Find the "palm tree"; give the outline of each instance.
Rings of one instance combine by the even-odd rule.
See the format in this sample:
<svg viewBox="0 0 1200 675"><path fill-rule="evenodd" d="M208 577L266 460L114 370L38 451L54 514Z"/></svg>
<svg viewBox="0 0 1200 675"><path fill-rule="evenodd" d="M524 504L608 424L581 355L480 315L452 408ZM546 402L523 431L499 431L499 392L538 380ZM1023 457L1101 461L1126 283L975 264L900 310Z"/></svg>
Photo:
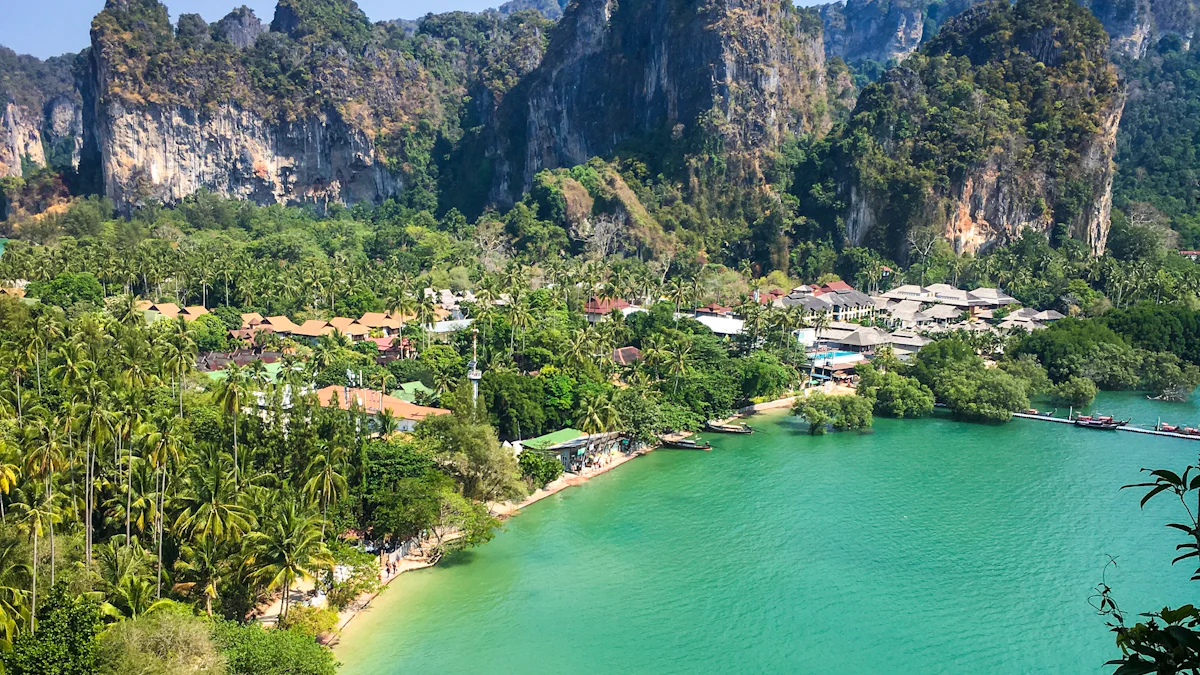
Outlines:
<svg viewBox="0 0 1200 675"><path fill-rule="evenodd" d="M669 372L673 375L675 380L673 390L677 392L679 381L681 377L689 372L691 368L692 352L692 344L690 340L681 340L672 354L669 366Z"/></svg>
<svg viewBox="0 0 1200 675"><path fill-rule="evenodd" d="M321 531L323 537L329 503L338 499L339 495L344 494L348 488L346 479L338 470L344 463L345 449L320 440L320 451L309 464L306 471L307 481L304 488L310 499L320 502L322 518Z"/></svg>
<svg viewBox="0 0 1200 675"><path fill-rule="evenodd" d="M170 325L170 331L167 336L167 351L164 361L164 365L172 374L173 382L178 382L179 416L183 418L183 392L186 373L193 368L198 351L197 343L192 339L187 323L182 317L177 317Z"/></svg>
<svg viewBox="0 0 1200 675"><path fill-rule="evenodd" d="M249 382L243 368L238 366L234 363L230 363L226 371L226 376L218 386L215 401L222 409L226 415L231 415L233 422L233 461L234 489L238 488L239 457L238 438L238 420L240 411L245 402L249 387Z"/></svg>
<svg viewBox="0 0 1200 675"><path fill-rule="evenodd" d="M14 462L16 451L8 442L0 437L0 522L6 522L4 495L8 495L16 485L21 468Z"/></svg>
<svg viewBox="0 0 1200 675"><path fill-rule="evenodd" d="M33 546L32 556L31 599L29 615L30 631L33 631L33 623L36 613L37 571L39 560L39 541L48 529L52 532L54 522L61 522L61 515L55 505L53 497L48 493L43 494L36 490L29 495L29 502L15 502L13 508L17 519L19 530L27 534ZM53 570L53 548L51 554L51 564Z"/></svg>
<svg viewBox="0 0 1200 675"><path fill-rule="evenodd" d="M44 481L45 491L45 503L52 506L56 498L53 491L53 475L65 466L65 458L60 434L64 426L62 418L55 417L49 421L39 419L27 432L28 446L26 452L26 470L31 479ZM51 568L51 583L55 580L55 557L54 523L60 521L49 517L43 524L47 525L50 538Z"/></svg>
<svg viewBox="0 0 1200 675"><path fill-rule="evenodd" d="M20 552L17 542L12 542L0 548L0 629L4 637L0 639L0 650L5 651L11 648L14 636L18 629L18 621L24 622L30 612L25 604L26 587L30 585L31 577L29 566L18 558Z"/></svg>
<svg viewBox="0 0 1200 675"><path fill-rule="evenodd" d="M222 455L216 447L208 446L202 456L188 466L180 493L175 499L174 505L178 512L173 527L178 535L195 539L204 536L210 536L219 541L238 538L250 532L254 526L253 514L237 502L236 489L231 480L226 461L227 455Z"/></svg>
<svg viewBox="0 0 1200 675"><path fill-rule="evenodd" d="M315 570L332 568L333 560L323 541L323 537L316 518L302 511L296 500L287 498L285 503L277 507L261 532L253 532L246 540L246 545L255 552L255 563L257 567L253 576L265 584L269 591L283 586L283 605L280 618L286 617L290 603L290 589L297 580L310 577Z"/></svg>
<svg viewBox="0 0 1200 675"><path fill-rule="evenodd" d="M219 596L219 589L224 576L229 569L228 553L213 537L201 536L193 544L180 546L180 559L176 562L176 569L182 581L175 584L173 590L194 596L198 594L203 597L206 614L211 617L213 613L212 604Z"/></svg>

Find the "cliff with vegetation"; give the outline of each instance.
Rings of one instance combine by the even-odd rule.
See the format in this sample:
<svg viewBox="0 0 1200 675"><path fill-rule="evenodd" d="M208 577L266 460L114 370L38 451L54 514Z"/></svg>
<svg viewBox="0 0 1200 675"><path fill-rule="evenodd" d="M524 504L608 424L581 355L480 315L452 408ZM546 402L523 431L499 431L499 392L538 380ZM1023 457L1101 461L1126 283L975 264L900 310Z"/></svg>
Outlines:
<svg viewBox="0 0 1200 675"><path fill-rule="evenodd" d="M845 235L853 244L871 244L905 258L921 251L936 237L946 237L958 251L978 251L1010 240L1027 228L1049 233L1055 241L1078 240L1093 254L1103 253L1108 232L1115 138L1125 98L1115 70L1105 57L1109 41L1097 19L1070 0L1023 0L1014 6L1002 1L978 5L947 23L923 49L863 92L846 130L831 147L845 205Z"/></svg>
<svg viewBox="0 0 1200 675"><path fill-rule="evenodd" d="M4 47L0 47L0 176L20 176L37 167L51 167L57 170L71 169L78 165L82 135L81 101L73 76L74 54L42 60L26 55L18 55Z"/></svg>
<svg viewBox="0 0 1200 675"><path fill-rule="evenodd" d="M824 30L824 42L827 57L837 56L851 63L870 61L882 64L901 61L918 48L922 41L932 36L943 21L965 9L971 4L970 0L950 0L946 2L932 2L928 0L845 0L818 7Z"/></svg>
<svg viewBox="0 0 1200 675"><path fill-rule="evenodd" d="M941 24L970 7L975 0L841 0L817 7L823 23L826 53L828 57L838 56L850 63L867 66L863 69L867 74L878 73L880 65L900 62L919 47L922 42L932 38ZM1187 46L1200 25L1200 6L1193 0L1080 0L1079 4L1090 9L1100 20L1111 37L1111 47L1114 53L1139 58L1163 37L1179 37Z"/></svg>
<svg viewBox="0 0 1200 675"><path fill-rule="evenodd" d="M477 15L460 13L427 17L413 34L400 24L372 24L351 0L281 0L268 30L246 7L209 26L198 15L182 15L174 28L163 5L154 0L111 0L93 23L85 115L93 135L88 149L99 157L106 193L117 205L131 205L151 199L173 202L202 189L264 203L354 204L398 197L430 207L435 201L436 168L431 154L436 143L454 143L466 118L486 116L511 84L540 61L546 20L532 12Z"/></svg>
<svg viewBox="0 0 1200 675"><path fill-rule="evenodd" d="M820 23L814 14L774 0L719 0L703 3L667 0L639 3L618 3L612 0L579 0L569 6L554 31L546 56L506 102L498 124L479 140L484 161L467 163L485 172L474 176L491 184L490 202L511 203L531 187L534 176L541 170L581 164L594 156L641 155L661 169L664 162L703 155L729 160L732 179L739 182L761 176L762 153L773 151L790 134L822 131L829 127Z"/></svg>

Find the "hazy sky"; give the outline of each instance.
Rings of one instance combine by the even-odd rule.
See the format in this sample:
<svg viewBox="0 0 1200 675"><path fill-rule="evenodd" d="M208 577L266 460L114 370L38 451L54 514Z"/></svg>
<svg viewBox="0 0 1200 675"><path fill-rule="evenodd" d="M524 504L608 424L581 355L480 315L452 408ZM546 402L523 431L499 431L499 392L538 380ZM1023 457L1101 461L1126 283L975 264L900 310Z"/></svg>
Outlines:
<svg viewBox="0 0 1200 675"><path fill-rule="evenodd" d="M44 58L68 52L76 52L88 45L91 20L104 6L104 0L0 0L0 44L20 53L27 53ZM430 12L461 10L477 11L501 4L505 0L357 0L359 5L373 21L401 18L416 18ZM244 4L250 6L264 23L271 22L276 0L165 0L173 21L181 13L198 13L210 22L218 20L235 7Z"/></svg>

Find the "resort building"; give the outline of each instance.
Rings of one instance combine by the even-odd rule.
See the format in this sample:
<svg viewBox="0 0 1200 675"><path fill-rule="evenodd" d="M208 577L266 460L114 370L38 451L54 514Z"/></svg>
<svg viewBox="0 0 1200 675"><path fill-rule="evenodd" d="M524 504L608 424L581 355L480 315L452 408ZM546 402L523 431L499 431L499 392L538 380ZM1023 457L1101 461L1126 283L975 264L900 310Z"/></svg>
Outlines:
<svg viewBox="0 0 1200 675"><path fill-rule="evenodd" d="M580 430L568 428L538 437L514 443L514 449L518 453L525 449L535 450L556 457L563 464L564 470L569 473L580 473L583 469L606 464L625 450L628 445L621 432L609 432L590 435Z"/></svg>
<svg viewBox="0 0 1200 675"><path fill-rule="evenodd" d="M839 281L819 286L798 286L776 303L784 307L800 306L809 314L827 313L836 321L851 321L874 318L876 310L876 303L872 298L854 289L844 282Z"/></svg>
<svg viewBox="0 0 1200 675"><path fill-rule="evenodd" d="M587 301L584 307L584 312L588 321L594 323L607 318L610 313L614 311L622 311L634 307L622 298L601 298L593 297Z"/></svg>
<svg viewBox="0 0 1200 675"><path fill-rule="evenodd" d="M384 393L380 391L331 385L315 391L321 407L337 406L348 411L352 406L356 406L372 417L373 430L378 430L379 417L382 411L389 412L396 424L396 431L411 432L418 423L431 416L452 414L451 410L421 406Z"/></svg>

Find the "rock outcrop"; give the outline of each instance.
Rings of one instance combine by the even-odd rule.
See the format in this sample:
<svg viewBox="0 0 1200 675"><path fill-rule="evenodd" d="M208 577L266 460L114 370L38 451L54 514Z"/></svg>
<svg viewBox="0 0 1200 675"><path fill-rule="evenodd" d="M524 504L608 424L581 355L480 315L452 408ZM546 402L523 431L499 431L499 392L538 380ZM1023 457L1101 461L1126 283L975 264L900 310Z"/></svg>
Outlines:
<svg viewBox="0 0 1200 675"><path fill-rule="evenodd" d="M73 73L74 55L67 55L43 61L30 56L16 54L0 46L0 176L22 176L24 164L40 167L51 166L60 171L78 166L82 141L82 115L80 95L75 85Z"/></svg>
<svg viewBox="0 0 1200 675"><path fill-rule="evenodd" d="M1088 6L1102 22L1112 39L1112 51L1134 58L1140 58L1161 38L1171 36L1178 38L1183 42L1183 49L1187 49L1200 24L1200 5L1194 0L1129 0L1122 2L1111 0L1081 0L1081 4Z"/></svg>
<svg viewBox="0 0 1200 675"><path fill-rule="evenodd" d="M903 258L930 236L945 236L958 252L978 251L1010 240L1026 229L1076 238L1095 256L1104 251L1109 228L1116 135L1125 99L1114 68L1105 59L1109 41L1095 18L1069 0L1025 0L1014 7L1005 2L980 4L948 23L935 40L862 94L845 138L869 137L867 145L843 142L840 159L847 166L845 227L847 239L856 244L870 243ZM975 71L1008 73L1003 81L975 77ZM1004 40L983 40L997 25L1006 27ZM1013 91L1023 91L1019 102L1010 98ZM1044 128L1058 129L1047 138Z"/></svg>
<svg viewBox="0 0 1200 675"><path fill-rule="evenodd" d="M424 207L438 176L431 148L443 138L457 136L465 115L485 116L483 101L499 101L503 91L541 59L543 19L529 12L509 17L464 14L426 17L415 35L399 25L372 24L351 0L280 0L270 31L247 8L240 8L209 27L193 15L181 15L177 27L171 27L165 8L155 0L111 0L94 22L84 94L87 130L84 154L102 167L104 191L122 210L150 199L173 203L201 189L262 203L327 205L381 202L390 198L417 199ZM461 105L470 90L481 103Z"/></svg>
<svg viewBox="0 0 1200 675"><path fill-rule="evenodd" d="M539 170L580 164L595 156L606 156L650 139L679 149L699 139L738 161L744 174L754 175L759 154L773 150L789 134L827 128L824 58L819 20L813 13L771 0L716 0L704 3L675 0L619 3L615 0L578 0L570 5L555 29L544 60L507 99L498 125L490 133L486 156L493 169L491 201L509 204L528 188Z"/></svg>
<svg viewBox="0 0 1200 675"><path fill-rule="evenodd" d="M899 62L918 48L922 41L930 36L943 21L967 8L973 0L952 0L936 3L929 0L844 0L817 7L823 23L826 57L841 57L849 63L872 61L880 63Z"/></svg>

